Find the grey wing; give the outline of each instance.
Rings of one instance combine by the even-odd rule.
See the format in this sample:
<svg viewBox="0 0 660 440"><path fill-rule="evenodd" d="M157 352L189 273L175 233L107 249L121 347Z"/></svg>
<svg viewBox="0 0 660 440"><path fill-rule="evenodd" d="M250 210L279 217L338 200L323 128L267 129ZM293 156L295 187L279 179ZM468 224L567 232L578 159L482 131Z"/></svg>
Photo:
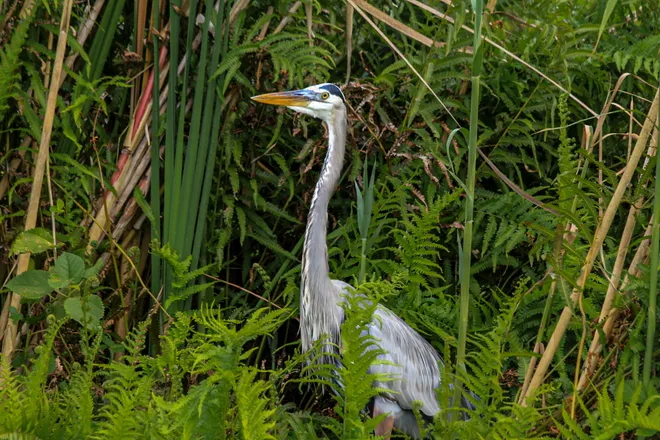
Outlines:
<svg viewBox="0 0 660 440"><path fill-rule="evenodd" d="M379 360L386 361L393 365L372 365L370 373L384 373L397 380L375 383L376 386L394 391L387 398L396 402L402 409L410 410L414 401L418 399L422 404L421 412L430 417L434 416L439 410L435 389L440 385L440 374L438 364L442 362L435 349L413 329L391 311L379 305L369 326L369 332L377 341L379 345L386 353L379 356ZM332 280L333 285L343 294L353 294L353 287L342 281ZM343 309L339 306L341 313L343 323Z"/></svg>
<svg viewBox="0 0 660 440"><path fill-rule="evenodd" d="M435 389L440 386L441 378L439 366L444 364L437 352L423 337L387 308L379 305L368 328L369 333L377 340L378 344L386 353L377 358L390 364L371 366L370 373L383 373L396 380L375 383L376 386L393 391L383 396L404 410L401 416L407 417L409 422L414 421L411 411L413 402L417 400L422 403L421 412L427 416L432 417L440 410ZM474 401L481 400L477 395L469 391L464 391L460 406L472 410L476 408L468 396ZM338 280L332 280L333 285L337 290L339 299L342 294L354 294L354 289L349 284ZM340 315L340 324L345 320L340 298L337 304L337 311ZM470 418L466 412L462 417L466 420ZM449 384L449 388L453 389L453 384Z"/></svg>
<svg viewBox="0 0 660 440"><path fill-rule="evenodd" d="M380 382L376 385L394 392L386 397L397 402L402 409L410 410L414 401L418 400L422 403L421 412L430 417L434 416L439 410L435 389L440 385L440 373L438 365L442 361L435 349L413 329L397 316L385 307L379 306L369 329L370 334L377 339L379 346L387 353L379 356L380 360L387 361L394 365L374 365L370 368L372 373L384 373L396 379L392 381Z"/></svg>

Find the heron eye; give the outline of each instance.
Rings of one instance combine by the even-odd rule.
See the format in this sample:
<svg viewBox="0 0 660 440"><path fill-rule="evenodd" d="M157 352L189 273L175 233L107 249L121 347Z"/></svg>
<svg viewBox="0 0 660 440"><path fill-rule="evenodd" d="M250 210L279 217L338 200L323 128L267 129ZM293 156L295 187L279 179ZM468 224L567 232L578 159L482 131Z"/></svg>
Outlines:
<svg viewBox="0 0 660 440"><path fill-rule="evenodd" d="M328 92L324 92L321 94L321 98L324 99L328 99L329 95L329 93Z"/></svg>

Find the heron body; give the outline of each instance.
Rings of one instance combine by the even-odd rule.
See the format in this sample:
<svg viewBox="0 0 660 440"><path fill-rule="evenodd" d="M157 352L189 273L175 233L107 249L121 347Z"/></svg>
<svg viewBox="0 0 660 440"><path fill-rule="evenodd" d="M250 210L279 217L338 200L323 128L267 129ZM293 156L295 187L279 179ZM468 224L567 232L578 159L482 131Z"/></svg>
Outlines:
<svg viewBox="0 0 660 440"><path fill-rule="evenodd" d="M255 101L269 104L286 106L295 111L321 119L327 124L329 135L328 149L320 176L313 193L307 224L303 251L300 308L300 323L303 351L310 351L315 341L325 338L328 342L318 361L325 363L335 363L332 353L340 346L340 331L344 316L342 295L352 294L353 288L343 281L333 280L329 276L328 253L326 240L328 208L329 201L339 181L343 164L347 132L347 114L344 96L338 87L332 84L322 84L295 91L265 94L253 97ZM436 389L440 384L441 377L439 367L442 361L435 349L418 333L387 308L379 305L367 330L374 337L385 354L379 355L379 359L386 362L371 366L370 373L384 373L396 380L373 384L389 391L374 400L374 415L389 414L376 430L376 434L389 436L391 429L395 427L413 437L419 437L419 428L411 408L415 400L422 402L420 412L431 419L440 409L436 395Z"/></svg>

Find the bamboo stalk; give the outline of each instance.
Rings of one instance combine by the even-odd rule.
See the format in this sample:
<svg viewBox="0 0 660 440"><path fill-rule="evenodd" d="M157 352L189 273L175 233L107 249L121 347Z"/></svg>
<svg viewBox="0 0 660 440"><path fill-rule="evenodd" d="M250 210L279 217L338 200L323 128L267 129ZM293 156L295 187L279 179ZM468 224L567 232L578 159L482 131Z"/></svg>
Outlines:
<svg viewBox="0 0 660 440"><path fill-rule="evenodd" d="M76 35L78 44L83 47L87 40L105 2L105 0L96 0L93 7L86 9L84 20ZM66 60L65 64L68 69L73 69L73 66L79 55L79 52L73 52ZM64 70L60 78L60 88L67 76L66 70Z"/></svg>
<svg viewBox="0 0 660 440"><path fill-rule="evenodd" d="M562 248L564 239L568 245L573 243L576 237L577 227L570 223L564 226L558 223L553 246L553 265L563 270L563 259L565 252ZM548 270L553 276L549 293L547 297L537 335L534 352L544 354L536 348L545 350L542 341L549 318L559 278L559 275L553 273L556 269L551 266ZM531 381L538 359L534 356L530 362L521 391L519 399L520 404Z"/></svg>
<svg viewBox="0 0 660 440"><path fill-rule="evenodd" d="M531 357L529 366L526 372L525 377L521 390L519 402L521 404L522 398L525 394L533 375L534 370L538 357ZM542 343L537 342L534 348L533 353L542 354L544 349ZM554 292L556 285L556 280L552 280L551 292Z"/></svg>
<svg viewBox="0 0 660 440"><path fill-rule="evenodd" d="M631 206L629 212L619 246L612 274L609 281L608 289L602 306L599 318L599 323L605 322L611 314L614 297L619 283L621 274L636 222L636 217L644 202L644 198L642 196L635 204ZM583 368L581 374L577 387L578 391L583 389L587 382L587 380L594 372L598 362L597 356L602 350L600 336L600 332L595 332L588 352L587 359ZM644 167L645 168L650 158L655 156L657 147L658 140L656 135L652 141L647 153L645 160ZM635 268L632 263L631 269ZM655 131L657 136L657 128ZM644 248L640 245L640 249Z"/></svg>
<svg viewBox="0 0 660 440"><path fill-rule="evenodd" d="M650 244L650 240L652 229L652 219L645 231L643 240L640 244L638 249L630 264L628 271L619 289L624 292L629 283L631 277L636 278L641 275L641 270L640 266L648 263L648 256ZM617 308L613 308L603 326L603 333L607 339L612 333L622 311ZM590 379L590 375L587 374L580 378L582 389L586 384L586 382ZM594 351L595 355L599 354L602 350L602 343Z"/></svg>
<svg viewBox="0 0 660 440"><path fill-rule="evenodd" d="M243 11L249 4L251 0L238 0L231 9L229 16L229 22L231 26L237 17L239 13ZM220 2L216 2L215 10L219 12Z"/></svg>
<svg viewBox="0 0 660 440"><path fill-rule="evenodd" d="M401 22L393 18L384 12L370 4L364 0L354 0L357 6L374 17L374 18L384 22L389 26L403 34L419 42L428 47L445 47L447 43L436 41L424 35ZM465 53L470 53L472 51L466 48Z"/></svg>
<svg viewBox="0 0 660 440"><path fill-rule="evenodd" d="M300 6L301 5L301 1L295 1L290 7L288 11L286 16L282 18L282 19L278 25L273 33L275 34L280 32L288 23L292 21L292 17L291 17L297 10Z"/></svg>
<svg viewBox="0 0 660 440"><path fill-rule="evenodd" d="M46 165L49 157L50 142L57 103L57 98L60 86L60 79L63 69L64 57L67 45L67 39L73 0L64 0L63 9L58 37L56 53L49 90L46 110L42 130L41 141L33 176L32 188L27 212L25 220L25 230L36 228L36 223ZM14 344L17 333L17 322L10 318L7 325L3 342L3 355L11 358L15 348ZM24 253L19 256L18 263L17 276L28 270L30 258L30 253ZM20 312L21 306L21 295L12 294L10 302L11 306Z"/></svg>
<svg viewBox="0 0 660 440"><path fill-rule="evenodd" d="M563 263L564 251L561 244L565 240L568 245L572 244L576 237L577 228L573 223L569 223L564 227L560 224L558 225L553 248L554 265L560 269L563 269ZM543 334L545 330L556 288L558 279L556 274L550 288L550 292L547 298L541 322L537 335L535 347L541 344ZM593 129L589 126L585 125L583 128L583 134L581 148L590 153L593 147L593 143L591 141L593 137ZM524 383L519 398L519 403L521 403L533 377L533 371L536 365L536 358L533 358L526 374ZM580 343L580 350L582 350L582 346L586 337L586 318L580 302L580 310L582 314L583 326L583 337ZM579 197L575 196L572 203L571 212L576 212ZM581 169L581 178L585 179L587 168L587 161ZM576 169L576 174L580 173L581 163L580 159ZM554 266L550 266L549 271L555 272ZM578 188L581 189L583 182L578 182ZM575 382L577 384L578 378L576 373Z"/></svg>
<svg viewBox="0 0 660 440"><path fill-rule="evenodd" d="M313 2L308 0L305 5L307 32L310 47L312 47L314 43L313 42L313 38L315 38L315 35L313 31Z"/></svg>
<svg viewBox="0 0 660 440"><path fill-rule="evenodd" d="M650 388L651 372L653 361L653 353L656 325L656 312L657 300L658 278L658 267L660 240L660 159L660 155L656 155L655 185L653 215L651 222L652 230L650 264L650 279L649 300L647 314L647 323L646 346L644 357L642 383L645 388ZM655 133L657 141L658 131L656 127ZM656 114L656 123L658 118Z"/></svg>
<svg viewBox="0 0 660 440"><path fill-rule="evenodd" d="M345 84L349 83L351 71L352 52L353 36L353 20L355 8L350 3L346 3L346 18L345 41L345 48L347 60L347 66L346 79Z"/></svg>
<svg viewBox="0 0 660 440"><path fill-rule="evenodd" d="M616 189L596 230L594 239L587 254L580 276L577 281L577 287L571 295L572 305L578 304L587 279L592 270L595 259L606 237L627 186L630 182L643 153L657 118L660 99L660 89L658 89L629 161ZM536 391L543 381L546 373L567 328L572 316L572 308L567 305L563 310L560 316L555 329L546 347L546 351L540 362L527 391L523 403L523 407L530 403L529 397Z"/></svg>

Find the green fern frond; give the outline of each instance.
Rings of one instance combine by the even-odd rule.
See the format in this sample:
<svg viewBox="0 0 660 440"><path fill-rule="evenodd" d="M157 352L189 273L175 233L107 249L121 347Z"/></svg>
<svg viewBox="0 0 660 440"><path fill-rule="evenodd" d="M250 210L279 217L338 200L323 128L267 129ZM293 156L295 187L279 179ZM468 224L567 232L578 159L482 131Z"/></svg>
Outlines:
<svg viewBox="0 0 660 440"><path fill-rule="evenodd" d="M7 103L9 98L14 95L14 89L17 88L15 83L17 78L16 72L20 66L19 57L25 47L28 31L39 7L41 2L34 2L32 8L23 16L18 21L11 36L9 43L4 45L4 49L0 49L0 120L4 119L4 114L9 107Z"/></svg>
<svg viewBox="0 0 660 440"><path fill-rule="evenodd" d="M242 436L246 440L259 440L276 439L272 434L275 423L273 416L276 409L267 409L270 402L264 395L269 391L269 386L266 382L256 379L257 370L252 368L244 368L241 374L235 389L237 404Z"/></svg>

